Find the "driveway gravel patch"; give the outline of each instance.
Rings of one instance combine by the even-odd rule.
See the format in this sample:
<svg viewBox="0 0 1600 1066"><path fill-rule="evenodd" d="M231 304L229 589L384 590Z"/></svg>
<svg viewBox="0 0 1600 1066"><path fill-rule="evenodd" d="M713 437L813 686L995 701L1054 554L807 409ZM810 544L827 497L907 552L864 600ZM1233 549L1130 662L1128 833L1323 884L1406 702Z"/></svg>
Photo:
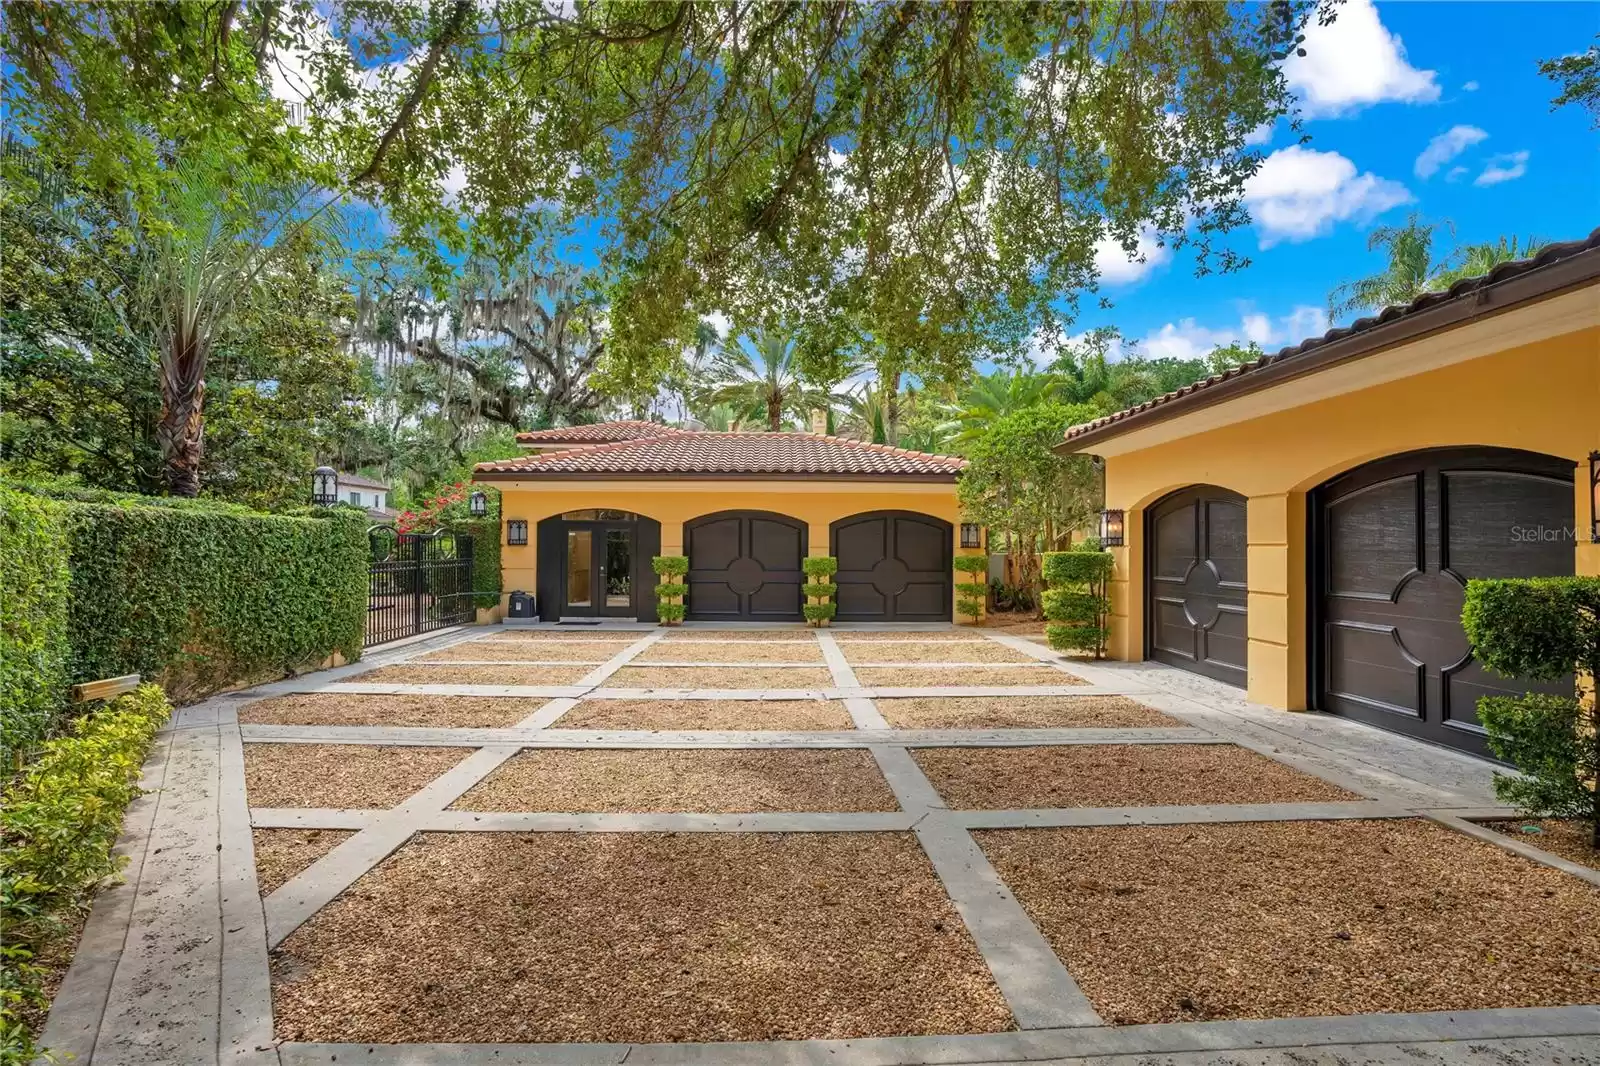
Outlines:
<svg viewBox="0 0 1600 1066"><path fill-rule="evenodd" d="M1030 663L1038 661L1035 657L992 641L981 640L972 642L945 641L923 644L890 644L882 642L847 642L844 647L846 658L851 664L868 663L934 663L957 662Z"/></svg>
<svg viewBox="0 0 1600 1066"><path fill-rule="evenodd" d="M944 668L910 666L886 668L855 667L853 672L862 685L872 687L998 686L1049 686L1086 684L1082 679L1044 664L1032 666L980 666Z"/></svg>
<svg viewBox="0 0 1600 1066"><path fill-rule="evenodd" d="M646 1042L764 1040L990 1032L1012 1029L1010 1014L964 926L911 833L769 834L420 834L290 936L273 956L275 1020L278 1038L291 1041L416 1042Z"/></svg>
<svg viewBox="0 0 1600 1066"><path fill-rule="evenodd" d="M984 850L1100 1013L1111 1024L1126 1024L1582 1004L1600 1001L1600 891L1575 878L1423 820L1377 820L991 831L976 834Z"/></svg>
<svg viewBox="0 0 1600 1066"><path fill-rule="evenodd" d="M611 675L604 683L606 688L747 689L819 689L833 687L832 675L825 668L744 668L708 666L702 667L623 667Z"/></svg>
<svg viewBox="0 0 1600 1066"><path fill-rule="evenodd" d="M824 664L820 646L813 641L807 644L767 642L691 643L662 641L652 646L631 661L635 663L666 662L745 663L752 662L787 662Z"/></svg>
<svg viewBox="0 0 1600 1066"><path fill-rule="evenodd" d="M908 729L1070 728L1093 727L1111 728L1182 727L1185 723L1122 696L1009 696L1001 698L965 697L876 698L875 706L893 728Z"/></svg>
<svg viewBox="0 0 1600 1066"><path fill-rule="evenodd" d="M809 629L798 628L789 630L712 630L695 628L670 630L662 639L667 643L710 641L724 642L728 641L753 642L774 641L785 642L804 641L816 643Z"/></svg>
<svg viewBox="0 0 1600 1066"><path fill-rule="evenodd" d="M477 640L460 644L418 657L415 662L494 661L557 661L574 664L585 663L597 665L606 661L625 649L631 642L560 641L544 643L533 641Z"/></svg>
<svg viewBox="0 0 1600 1066"><path fill-rule="evenodd" d="M829 700L585 700L555 722L552 729L635 730L737 730L832 731L853 729L853 721L841 702Z"/></svg>
<svg viewBox="0 0 1600 1066"><path fill-rule="evenodd" d="M840 643L887 641L893 642L972 641L981 638L969 630L940 630L918 631L892 630L876 631L872 630L852 631L829 630Z"/></svg>
<svg viewBox="0 0 1600 1066"><path fill-rule="evenodd" d="M509 626L500 626L487 633L483 639L501 639L536 642L541 641L614 642L625 646L648 635L649 630L604 630L586 626L563 629L526 629Z"/></svg>
<svg viewBox="0 0 1600 1066"><path fill-rule="evenodd" d="M537 711L544 701L522 697L477 697L401 695L372 695L325 692L275 697L247 704L238 713L240 724L333 726L344 725L437 728L508 728Z"/></svg>
<svg viewBox="0 0 1600 1066"><path fill-rule="evenodd" d="M1364 798L1246 749L1230 745L1142 744L973 748L921 748L911 754L950 807L961 809L1017 809L1340 801L1354 801Z"/></svg>
<svg viewBox="0 0 1600 1066"><path fill-rule="evenodd" d="M560 685L573 684L595 668L591 665L571 667L555 666L444 666L395 665L348 677L345 681L362 683L522 685Z"/></svg>
<svg viewBox="0 0 1600 1066"><path fill-rule="evenodd" d="M264 808L386 809L396 805L463 760L474 748L280 743L245 743L244 754L247 793L250 806Z"/></svg>
<svg viewBox="0 0 1600 1066"><path fill-rule="evenodd" d="M1592 829L1590 824L1576 819L1519 819L1486 821L1480 824L1503 834L1514 837L1529 845L1579 864L1600 870L1600 853L1592 844ZM1524 827L1536 827L1540 832L1530 833Z"/></svg>
<svg viewBox="0 0 1600 1066"><path fill-rule="evenodd" d="M252 833L259 890L263 898L302 872L355 832L350 830L276 828L272 829L253 829Z"/></svg>
<svg viewBox="0 0 1600 1066"><path fill-rule="evenodd" d="M892 811L900 809L869 752L859 749L776 750L724 749L609 750L529 749L517 755L456 801L451 809L471 811L560 812L702 812L706 813Z"/></svg>

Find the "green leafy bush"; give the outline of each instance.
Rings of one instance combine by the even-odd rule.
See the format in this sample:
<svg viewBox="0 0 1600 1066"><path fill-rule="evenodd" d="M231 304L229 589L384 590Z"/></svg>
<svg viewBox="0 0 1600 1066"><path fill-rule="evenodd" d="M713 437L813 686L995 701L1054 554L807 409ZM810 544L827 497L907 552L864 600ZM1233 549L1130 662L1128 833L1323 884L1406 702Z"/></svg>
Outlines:
<svg viewBox="0 0 1600 1066"><path fill-rule="evenodd" d="M828 556L811 556L802 560L802 571L811 577L830 576L836 573L838 568L838 562L836 557Z"/></svg>
<svg viewBox="0 0 1600 1066"><path fill-rule="evenodd" d="M954 569L963 573L971 574L986 573L990 563L986 556L978 555L970 556L956 556L953 561Z"/></svg>
<svg viewBox="0 0 1600 1066"><path fill-rule="evenodd" d="M658 601L657 618L661 625L675 625L682 621L686 613L686 607L681 598L687 594L687 584L674 578L680 578L688 572L689 562L685 556L654 556L651 562L653 571L662 578L655 590Z"/></svg>
<svg viewBox="0 0 1600 1066"><path fill-rule="evenodd" d="M985 600L973 598L969 596L958 597L956 606L958 613L975 621L982 617Z"/></svg>
<svg viewBox="0 0 1600 1066"><path fill-rule="evenodd" d="M981 599L987 595L988 585L983 582L958 582L955 587L957 592L967 598Z"/></svg>
<svg viewBox="0 0 1600 1066"><path fill-rule="evenodd" d="M827 598L832 596L836 588L833 584L822 582L813 582L802 585L802 594L807 597L816 598Z"/></svg>
<svg viewBox="0 0 1600 1066"><path fill-rule="evenodd" d="M473 602L476 607L482 609L492 608L499 604L501 595L501 562L500 523L498 517L452 521L449 527L455 533L471 537L473 558Z"/></svg>
<svg viewBox="0 0 1600 1066"><path fill-rule="evenodd" d="M1085 545L1073 551L1045 553L1040 570L1048 587L1042 596L1042 606L1047 620L1046 637L1051 647L1060 650L1090 651L1096 659L1103 658L1109 633L1107 618L1109 611L1108 585L1114 564L1112 555Z"/></svg>
<svg viewBox="0 0 1600 1066"><path fill-rule="evenodd" d="M126 806L139 793L138 780L151 737L170 714L170 705L159 687L148 685L76 720L67 733L46 742L32 762L8 784L0 811L0 938L5 942L4 981L0 986L0 1033L6 1062L26 1063L37 1054L25 1021L47 1006L41 983L46 973L32 961L62 933L67 917L88 907L96 887L119 871L121 863L112 853Z"/></svg>
<svg viewBox="0 0 1600 1066"><path fill-rule="evenodd" d="M1582 818L1591 822L1595 847L1600 850L1600 701L1592 689L1585 696L1580 689L1571 696L1533 693L1518 697L1496 696L1480 699L1477 710L1492 752L1521 771L1521 775L1494 774L1496 796L1531 815ZM1462 621L1479 663L1504 676L1537 681L1554 681L1578 672L1600 679L1600 577L1473 580L1468 583Z"/></svg>
<svg viewBox="0 0 1600 1066"><path fill-rule="evenodd" d="M67 542L56 504L0 487L0 641L0 708L0 750L10 754L12 765L0 769L0 777L51 731L65 700L69 674L68 648L69 588Z"/></svg>
<svg viewBox="0 0 1600 1066"><path fill-rule="evenodd" d="M837 604L829 602L827 603L807 603L802 606L802 612L808 622L815 623L834 618L837 612Z"/></svg>

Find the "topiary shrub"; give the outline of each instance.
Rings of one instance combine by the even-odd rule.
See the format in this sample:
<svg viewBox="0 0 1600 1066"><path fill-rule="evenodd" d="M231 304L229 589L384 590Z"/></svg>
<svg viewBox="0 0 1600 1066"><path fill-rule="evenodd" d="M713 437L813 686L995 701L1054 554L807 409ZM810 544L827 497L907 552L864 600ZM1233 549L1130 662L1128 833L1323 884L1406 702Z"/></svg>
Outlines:
<svg viewBox="0 0 1600 1066"><path fill-rule="evenodd" d="M838 569L837 558L829 556L814 556L802 559L802 569L811 580L802 586L802 592L810 601L803 605L802 612L808 623L814 626L824 626L836 616L838 606L831 601L836 592L836 586L829 580L818 580L822 578L830 578Z"/></svg>
<svg viewBox="0 0 1600 1066"><path fill-rule="evenodd" d="M653 572L661 579L656 587L658 620L661 625L675 625L681 623L686 614L686 607L682 600L687 592L687 584L679 579L688 573L689 561L686 556L654 556L651 563Z"/></svg>
<svg viewBox="0 0 1600 1066"><path fill-rule="evenodd" d="M89 907L95 888L118 872L122 862L111 853L128 803L139 794L138 781L151 738L170 715L170 705L159 687L146 685L75 721L68 732L44 743L33 761L7 785L0 808L0 927L4 936L3 958L4 982L0 987L0 1038L5 1062L30 1063L37 1052L26 1019L39 1016L49 1003L42 987L47 973L34 960L72 924L64 919Z"/></svg>
<svg viewBox="0 0 1600 1066"><path fill-rule="evenodd" d="M987 557L981 555L955 556L953 564L955 570L969 576L970 580L956 583L957 598L956 607L958 613L975 623L983 617L988 595L988 583L976 576L982 574L986 576L989 564Z"/></svg>
<svg viewBox="0 0 1600 1066"><path fill-rule="evenodd" d="M0 642L0 749L9 755L8 765L0 768L0 777L19 766L28 751L53 730L64 706L69 679L68 640L70 573L68 567L68 545L56 503L0 487Z"/></svg>
<svg viewBox="0 0 1600 1066"><path fill-rule="evenodd" d="M1113 556L1091 543L1069 552L1053 552L1044 554L1041 573L1047 587L1042 596L1042 606L1047 622L1045 629L1047 641L1056 650L1090 651L1095 659L1103 658L1109 633L1108 622L1109 608L1108 586L1114 563Z"/></svg>
<svg viewBox="0 0 1600 1066"><path fill-rule="evenodd" d="M1521 776L1494 774L1496 796L1530 815L1579 818L1591 822L1595 848L1600 849L1600 702L1591 686L1587 694L1578 688L1573 695L1530 693L1520 697L1492 696L1479 700L1478 713L1492 752L1521 771ZM1501 675L1528 681L1555 681L1577 673L1600 679L1600 577L1469 580L1461 621L1478 660L1487 668Z"/></svg>

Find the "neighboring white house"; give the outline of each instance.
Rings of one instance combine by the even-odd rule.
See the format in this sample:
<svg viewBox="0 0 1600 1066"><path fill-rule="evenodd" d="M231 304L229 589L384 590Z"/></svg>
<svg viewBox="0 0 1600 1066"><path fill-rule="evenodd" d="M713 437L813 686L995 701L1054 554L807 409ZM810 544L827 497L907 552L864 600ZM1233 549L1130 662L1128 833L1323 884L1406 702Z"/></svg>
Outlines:
<svg viewBox="0 0 1600 1066"><path fill-rule="evenodd" d="M387 508L390 486L380 481L360 475L340 471L337 475L337 495L340 502L365 507L374 522L392 523L398 515Z"/></svg>

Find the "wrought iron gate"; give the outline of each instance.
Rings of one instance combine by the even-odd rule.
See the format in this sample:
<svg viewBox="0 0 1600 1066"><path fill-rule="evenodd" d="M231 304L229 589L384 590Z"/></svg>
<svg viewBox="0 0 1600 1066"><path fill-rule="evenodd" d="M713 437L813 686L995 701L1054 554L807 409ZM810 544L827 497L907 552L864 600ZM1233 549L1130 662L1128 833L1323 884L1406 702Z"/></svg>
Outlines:
<svg viewBox="0 0 1600 1066"><path fill-rule="evenodd" d="M374 526L368 531L371 556L369 575L369 600L364 645L371 646L474 620L473 538L444 531L427 534L402 534L387 526Z"/></svg>

